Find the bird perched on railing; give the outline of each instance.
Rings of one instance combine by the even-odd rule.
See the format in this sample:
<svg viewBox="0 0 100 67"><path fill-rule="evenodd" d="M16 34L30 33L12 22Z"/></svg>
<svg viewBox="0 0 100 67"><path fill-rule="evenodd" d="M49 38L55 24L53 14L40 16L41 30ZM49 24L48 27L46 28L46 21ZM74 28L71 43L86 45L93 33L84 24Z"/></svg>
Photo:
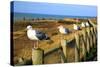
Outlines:
<svg viewBox="0 0 100 67"><path fill-rule="evenodd" d="M90 27L90 24L87 22L85 22L86 27Z"/></svg>
<svg viewBox="0 0 100 67"><path fill-rule="evenodd" d="M69 29L65 28L61 25L56 28L58 28L60 33L63 34L68 34L70 32Z"/></svg>
<svg viewBox="0 0 100 67"><path fill-rule="evenodd" d="M82 22L81 25L81 27L86 27L86 26L85 22Z"/></svg>
<svg viewBox="0 0 100 67"><path fill-rule="evenodd" d="M39 48L38 41L41 40L46 40L50 39L46 34L40 31L33 29L31 25L28 25L27 28L27 35L30 40L36 40L37 42L37 44L34 44L34 48L37 48L35 49Z"/></svg>
<svg viewBox="0 0 100 67"><path fill-rule="evenodd" d="M73 25L74 30L80 30L80 27L78 25L74 24Z"/></svg>
<svg viewBox="0 0 100 67"><path fill-rule="evenodd" d="M65 28L61 25L57 27L59 29L60 35L60 40L64 39L64 36L62 35L68 34L70 32L69 29Z"/></svg>

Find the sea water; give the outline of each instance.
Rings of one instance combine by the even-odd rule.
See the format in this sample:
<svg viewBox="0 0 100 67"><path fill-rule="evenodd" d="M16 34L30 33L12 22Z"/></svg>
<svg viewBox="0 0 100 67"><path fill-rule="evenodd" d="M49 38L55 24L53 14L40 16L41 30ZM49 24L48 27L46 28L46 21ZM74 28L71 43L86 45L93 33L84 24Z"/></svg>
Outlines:
<svg viewBox="0 0 100 67"><path fill-rule="evenodd" d="M45 14L41 14L29 13L13 13L13 16L14 20L18 20L29 19L37 19L37 18L41 19L45 18L46 19L58 19L71 18L82 18L80 19L89 18L94 18L96 17L86 16L72 16L60 15L53 15Z"/></svg>

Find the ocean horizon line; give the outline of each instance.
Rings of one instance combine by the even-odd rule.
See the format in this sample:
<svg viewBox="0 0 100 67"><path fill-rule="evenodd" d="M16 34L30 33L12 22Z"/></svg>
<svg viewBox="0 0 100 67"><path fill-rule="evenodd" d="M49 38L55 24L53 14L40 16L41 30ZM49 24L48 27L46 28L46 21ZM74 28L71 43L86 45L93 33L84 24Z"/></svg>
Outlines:
<svg viewBox="0 0 100 67"><path fill-rule="evenodd" d="M59 15L47 14L33 13L23 13L19 12L21 13L17 12L14 12L13 14L14 20L22 20L23 18L30 19L36 19L37 18L42 19L43 18L47 19L51 18L54 19L58 19L71 18L81 18L79 19L88 18L97 18L97 16L75 16L63 15Z"/></svg>

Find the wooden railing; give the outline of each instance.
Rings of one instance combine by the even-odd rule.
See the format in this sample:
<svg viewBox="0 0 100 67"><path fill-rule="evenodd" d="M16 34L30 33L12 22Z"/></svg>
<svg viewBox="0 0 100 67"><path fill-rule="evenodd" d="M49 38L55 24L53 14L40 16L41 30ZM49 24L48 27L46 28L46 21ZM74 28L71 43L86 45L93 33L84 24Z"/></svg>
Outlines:
<svg viewBox="0 0 100 67"><path fill-rule="evenodd" d="M74 34L74 35L73 39L69 40L69 41L65 39L62 39L61 42L61 46L60 46L57 48L54 49L61 49L62 47L62 50L60 51L63 51L58 53L61 54L61 62L65 62L63 63L69 62L70 58L68 61L69 56L68 58L68 46L73 44L75 51L72 53L76 56L74 56L74 60L72 62L86 61L88 59L86 58L87 56L91 51L91 49L96 47L97 45L97 31L96 27L87 27L89 28L85 28L78 32ZM41 54L40 54L36 53L34 53L34 51L34 49L32 53L37 54L35 55L38 57L32 57L36 59L37 58L37 59L35 62L33 58L33 64L42 64L40 63L35 63L37 62L41 62L39 61L43 62L43 55L45 54L42 54L43 52L41 53L41 50L40 49L38 49L35 50L37 52L40 50L40 52ZM50 55L50 50L49 53ZM42 57L41 59L39 58ZM37 56L38 55L40 56Z"/></svg>
<svg viewBox="0 0 100 67"><path fill-rule="evenodd" d="M76 62L87 61L91 60L91 54L92 52L93 57L92 55L92 60L94 56L95 57L96 52L97 54L96 50L95 53L91 51L94 51L92 50L97 49L97 26L91 23L91 21L89 20L92 25L92 27L83 28L82 30L76 32L72 32L75 34L71 34L74 36L70 39L66 39L62 34L62 39L60 41L59 45L51 49L46 50L46 51L42 49L32 49L32 57L31 61L33 65L42 64L44 64L44 60L45 56L47 56L51 54L51 53L58 50L61 50L59 51L58 52L61 58L59 59L61 59L61 63ZM74 56L71 56L73 57L69 56L69 48L72 48L73 52L72 50L72 55ZM25 63L25 62L21 64L17 64L20 65L24 65ZM52 58L51 56L51 60L53 60ZM70 59L73 58L72 60Z"/></svg>

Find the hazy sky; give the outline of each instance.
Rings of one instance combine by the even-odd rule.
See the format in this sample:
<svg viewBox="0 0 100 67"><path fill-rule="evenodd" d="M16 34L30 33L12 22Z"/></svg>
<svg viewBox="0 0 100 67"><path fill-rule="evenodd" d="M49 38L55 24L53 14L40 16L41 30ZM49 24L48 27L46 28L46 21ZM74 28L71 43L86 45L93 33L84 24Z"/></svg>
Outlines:
<svg viewBox="0 0 100 67"><path fill-rule="evenodd" d="M14 12L30 13L48 14L59 15L63 15L78 16L97 16L97 7L95 6L89 6L83 5L85 6L81 5L73 5L69 4L71 5L67 4L61 4L47 3L32 2L24 2L18 1L14 1Z"/></svg>

